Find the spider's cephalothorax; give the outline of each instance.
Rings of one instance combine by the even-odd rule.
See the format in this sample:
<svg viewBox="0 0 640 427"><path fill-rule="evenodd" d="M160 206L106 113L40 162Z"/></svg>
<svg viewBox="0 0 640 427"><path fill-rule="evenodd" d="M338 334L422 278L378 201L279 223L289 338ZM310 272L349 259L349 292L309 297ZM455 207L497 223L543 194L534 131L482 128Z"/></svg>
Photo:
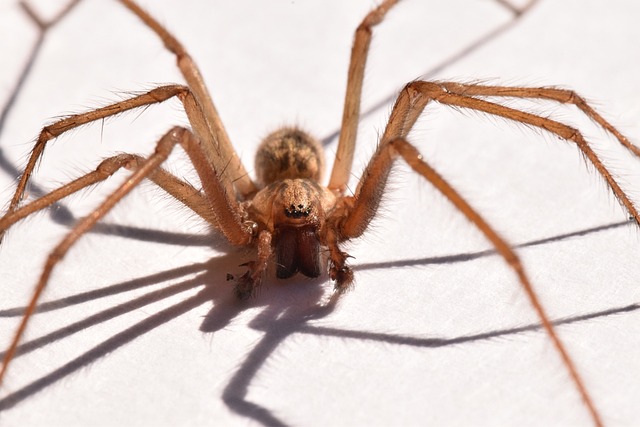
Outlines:
<svg viewBox="0 0 640 427"><path fill-rule="evenodd" d="M306 133L296 128L284 128L267 136L258 149L255 168L258 182L261 188L250 203L248 209L251 218L256 221L260 230L266 230L272 237L272 248L274 252L276 264L276 277L281 278L288 278L299 272L308 277L318 277L322 271L320 248L326 245L320 231L324 225L326 216L335 206L336 198L333 192L319 185L323 170L324 161L322 148L318 141Z"/></svg>

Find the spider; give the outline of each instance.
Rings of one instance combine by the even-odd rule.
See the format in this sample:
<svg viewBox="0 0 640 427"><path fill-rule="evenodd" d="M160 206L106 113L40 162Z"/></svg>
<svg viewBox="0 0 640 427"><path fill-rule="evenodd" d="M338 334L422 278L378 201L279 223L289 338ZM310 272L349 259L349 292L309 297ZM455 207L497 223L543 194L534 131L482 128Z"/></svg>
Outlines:
<svg viewBox="0 0 640 427"><path fill-rule="evenodd" d="M64 119L43 129L6 214L0 221L0 228L4 230L33 212L42 209L71 194L107 178L121 168L132 169L132 176L89 216L79 222L51 254L19 328L4 360L0 378L4 373L53 269L79 237L87 231L142 180L149 179L198 214L235 246L256 248L257 258L248 264L246 273L235 280L235 291L239 299L248 299L259 286L270 263L275 262L275 276L285 278L297 274L315 278L328 270L338 296L352 285L354 277L341 244L363 234L376 214L392 164L400 158L445 195L491 242L517 275L542 323L562 358L596 424L600 424L599 416L569 356L550 323L515 252L424 159L407 139L408 133L426 105L431 102L480 111L544 129L576 144L608 184L615 195L637 221L639 217L635 207L578 131L559 122L487 101L487 97L532 98L574 104L637 156L638 150L574 92L562 89L488 86L447 82L414 81L405 86L398 97L378 147L352 196L348 196L346 187L351 168L359 113L361 88L372 29L397 2L387 0L367 15L357 30L352 53L341 133L335 162L326 188L320 184L324 162L319 142L298 128L284 128L269 135L259 149L256 162L256 181L250 178L229 140L196 66L180 43L157 22L131 1L123 0L123 4L142 19L176 55L187 84L163 86L119 103ZM31 174L48 141L73 128L128 110L173 98L180 98L191 124L191 129L174 127L157 142L156 153L147 158L125 154L112 157L102 162L96 170L23 207L19 205ZM202 192L160 168L175 145L180 145L188 155L202 183ZM328 251L327 260L321 255L324 250Z"/></svg>

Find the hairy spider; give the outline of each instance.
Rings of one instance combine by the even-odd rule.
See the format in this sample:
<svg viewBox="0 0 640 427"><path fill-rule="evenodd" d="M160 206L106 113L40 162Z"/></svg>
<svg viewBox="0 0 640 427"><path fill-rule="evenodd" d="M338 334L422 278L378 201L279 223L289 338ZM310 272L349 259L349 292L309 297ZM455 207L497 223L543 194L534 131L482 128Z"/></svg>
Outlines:
<svg viewBox="0 0 640 427"><path fill-rule="evenodd" d="M196 66L180 43L157 22L131 1L123 0L123 4L142 19L163 41L166 47L174 53L188 85L163 86L118 103L66 118L43 128L6 214L0 220L0 230L4 231L14 223L88 186L104 180L121 168L133 169L131 177L105 200L93 213L80 221L50 255L27 310L3 362L0 380L4 374L52 271L72 245L142 180L149 179L198 214L235 246L256 248L257 256L235 283L235 292L240 299L249 298L260 284L270 263L275 262L276 277L285 278L299 273L309 277L318 277L327 269L338 294L349 288L354 279L342 246L344 242L362 235L376 214L392 164L400 158L443 193L491 242L517 275L542 323L562 358L596 424L601 421L585 387L538 299L515 252L424 159L407 140L407 135L427 104L432 101L455 107L472 109L543 129L576 144L636 221L640 220L637 210L611 174L578 131L557 121L501 105L484 98L534 98L575 105L637 156L640 151L574 92L562 89L488 86L447 82L414 81L405 86L399 95L377 149L352 196L345 195L351 170L358 121L362 83L372 29L397 1L387 0L366 16L356 33L351 59L342 125L336 158L327 187L320 185L324 161L320 144L311 136L297 128L284 128L269 135L260 146L256 159L256 181L250 178L230 142ZM126 153L105 160L95 170L25 206L19 207L30 177L48 141L73 128L129 110L174 98L181 99L192 129L176 127L167 132L157 144L155 153L147 158ZM175 145L180 145L188 155L202 183L202 192L160 168ZM326 248L328 257L321 256Z"/></svg>

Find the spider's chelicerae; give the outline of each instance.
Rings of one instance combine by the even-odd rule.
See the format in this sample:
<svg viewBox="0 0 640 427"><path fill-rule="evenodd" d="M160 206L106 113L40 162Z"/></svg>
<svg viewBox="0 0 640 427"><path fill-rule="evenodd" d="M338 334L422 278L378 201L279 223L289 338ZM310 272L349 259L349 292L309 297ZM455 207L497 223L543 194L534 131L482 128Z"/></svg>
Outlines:
<svg viewBox="0 0 640 427"><path fill-rule="evenodd" d="M235 293L240 300L252 297L271 264L277 278L287 278L298 274L315 278L327 272L338 295L350 287L355 279L342 244L363 234L376 214L390 170L396 160L401 160L434 186L481 231L516 274L542 324L562 359L595 424L601 424L601 419L586 386L538 299L518 257L512 249L494 230L426 161L406 138L426 105L432 102L486 113L548 131L574 144L605 181L615 196L638 223L640 216L635 206L578 130L555 120L502 105L500 98L536 99L574 105L638 157L640 151L573 91L548 87L538 88L493 86L450 82L413 81L403 88L396 100L378 146L352 195L346 191L351 171L358 123L363 75L373 29L398 0L386 0L366 16L356 31L351 57L341 130L334 164L325 187L322 183L324 160L321 144L312 136L296 127L286 127L269 134L259 147L255 163L255 180L251 179L229 139L196 65L179 41L131 0L120 1L161 38L167 49L174 53L187 85L166 85L108 106L59 120L42 130L7 211L0 220L0 233L29 215L89 186L104 180L123 167L132 171L131 177L89 215L77 223L50 254L20 325L5 355L0 376L1 381L14 355L19 342L55 267L77 240L100 220L127 194L145 179L150 180L205 220L234 246L256 248L256 258L247 264L246 272L235 279ZM173 127L159 140L154 154L146 158L137 155L121 154L106 159L93 171L24 206L20 205L32 173L48 142L71 129L130 110L165 101L177 97L184 106L191 128ZM187 154L201 182L201 191L161 168L175 146L180 146Z"/></svg>

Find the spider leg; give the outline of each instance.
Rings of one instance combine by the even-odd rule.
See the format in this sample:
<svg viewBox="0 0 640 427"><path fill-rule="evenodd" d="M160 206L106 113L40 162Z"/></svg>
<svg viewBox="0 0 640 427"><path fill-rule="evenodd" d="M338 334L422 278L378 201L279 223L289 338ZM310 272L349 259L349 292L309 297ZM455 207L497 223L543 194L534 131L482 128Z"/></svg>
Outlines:
<svg viewBox="0 0 640 427"><path fill-rule="evenodd" d="M562 104L570 104L575 106L591 119L616 138L619 142L623 146L636 156L640 158L640 149L632 143L594 109L588 103L584 98L572 90L552 87L542 87L538 88L524 87L512 87L490 86L471 84L464 84L452 82L442 82L441 86L452 93L469 97L477 96L500 97L508 97L532 99L539 99L555 101Z"/></svg>
<svg viewBox="0 0 640 427"><path fill-rule="evenodd" d="M328 188L343 194L346 188L351 172L359 119L362 87L365 67L372 36L372 28L383 20L386 14L399 0L386 0L370 12L366 16L357 28L354 37L350 61L340 134L335 160L329 183Z"/></svg>
<svg viewBox="0 0 640 427"><path fill-rule="evenodd" d="M206 221L216 229L220 231L220 226L215 215L212 211L211 206L209 202L200 191L187 182L183 181L172 174L161 168L159 168L148 177L148 178L170 195L185 205ZM136 167L139 167L144 159L140 157L136 159Z"/></svg>
<svg viewBox="0 0 640 427"><path fill-rule="evenodd" d="M151 172L148 177L175 198L182 202L207 221L225 236L230 243L240 246L248 245L252 238L253 229L250 223L245 223L240 205L234 197L230 197L223 185L223 181L209 163L202 146L188 129L180 128L174 128L180 130L181 138L177 140L189 157L201 181L205 195L201 195L196 189L160 168ZM132 170L142 164L145 160L138 156L131 155L113 156L105 161L94 171L39 199L19 210L10 210L4 217L0 218L0 233L4 233L9 226L30 214L54 203L62 198L83 188L105 179L123 165ZM194 102L187 94L184 100L186 110L190 109L189 101ZM198 124L197 115L192 121L195 128Z"/></svg>
<svg viewBox="0 0 640 427"><path fill-rule="evenodd" d="M123 101L87 112L70 116L56 122L43 128L31 153L24 171L20 178L19 182L6 214L8 215L15 211L22 199L29 180L34 170L37 163L41 157L46 145L49 141L70 130L94 121L100 120L129 110L148 105L161 102L189 90L185 86L177 85L169 85L156 88L148 92ZM0 232L0 240L2 235Z"/></svg>
<svg viewBox="0 0 640 427"><path fill-rule="evenodd" d="M193 136L186 128L174 127L161 138L157 144L155 152L146 159L142 160L137 168L128 179L122 184L100 205L90 214L81 220L69 231L65 237L50 253L35 289L9 347L6 351L0 370L0 383L16 351L18 344L37 305L40 296L47 285L52 272L56 265L61 261L68 251L79 238L88 231L102 218L125 196L144 179L151 176L167 158L176 144L186 145L193 140ZM115 165L120 161L114 160Z"/></svg>
<svg viewBox="0 0 640 427"><path fill-rule="evenodd" d="M258 190L246 171L233 147L203 79L199 69L184 47L169 31L132 0L120 0L121 3L137 16L153 31L159 36L167 49L176 55L177 64L192 92L200 109L203 114L207 132L213 138L210 142L200 131L193 128L199 138L211 145L206 148L209 161L215 164L217 158L222 158L227 163L226 167L231 178L231 182L239 192L242 198L246 198Z"/></svg>
<svg viewBox="0 0 640 427"><path fill-rule="evenodd" d="M452 187L432 168L424 161L418 150L402 138L390 141L385 147L389 158L400 156L406 161L413 170L421 175L439 191L470 221L482 232L517 275L518 279L526 293L545 330L555 346L594 422L598 426L602 425L602 420L586 387L564 345L556 333L554 328L537 296L520 260L510 245L499 236L493 229L460 195L456 190Z"/></svg>
<svg viewBox="0 0 640 427"><path fill-rule="evenodd" d="M229 193L224 184L229 181L222 179L221 173L210 164L205 147L188 129L182 129L182 137L179 141L190 159L199 177L210 208L216 218L215 225L232 245L245 246L251 243L253 236L253 223L245 221L242 208L235 197L235 193ZM185 102L185 109L189 110L189 104ZM192 122L195 128L197 123Z"/></svg>
<svg viewBox="0 0 640 427"><path fill-rule="evenodd" d="M110 157L101 162L95 170L84 175L56 189L36 200L15 210L9 212L0 218L0 233L4 233L11 226L19 221L36 212L52 205L67 196L104 180L129 163L135 161L133 155L125 154Z"/></svg>
<svg viewBox="0 0 640 427"><path fill-rule="evenodd" d="M356 237L363 233L374 215L380 200L388 174L395 160L400 156L409 164L411 168L425 178L483 233L516 274L546 332L551 339L570 375L595 424L602 425L600 416L573 362L551 323L534 290L525 272L521 262L509 244L504 241L482 217L433 169L425 161L415 148L402 137L382 143L368 165L358 187L355 196L343 198L344 204L333 218L338 222L334 223L335 235L344 240ZM351 272L350 268L345 265L346 255L339 250L336 241L330 241L329 245L333 271ZM340 283L337 279L336 286L338 291L343 291L351 282Z"/></svg>
<svg viewBox="0 0 640 427"><path fill-rule="evenodd" d="M515 109L464 94L453 93L448 87L454 88L457 84L414 81L405 87L398 98L392 111L389 123L382 138L383 142L397 138L406 136L428 102L432 100L447 105L475 110L502 117L510 120L539 128L550 132L565 140L574 142L582 153L604 179L618 200L640 225L640 214L631 200L622 189L612 174L604 165L589 143L578 130L555 120ZM594 110L595 115L587 114L603 126L607 130L612 129L611 133L617 136L621 134L605 121ZM550 90L538 92L541 98L550 99L553 95L568 97L571 93L555 93ZM634 147L626 137L622 136L618 139L622 145ZM499 88L504 93L511 93L509 88ZM495 94L497 86L495 91L487 91L484 95ZM536 93L532 88L529 93ZM587 109L582 111L590 111L585 102ZM582 104L574 100L578 106ZM479 87L474 90L480 91ZM517 92L518 88L512 91Z"/></svg>
<svg viewBox="0 0 640 427"><path fill-rule="evenodd" d="M189 155L194 166L200 176L206 193L212 206L224 206L229 208L213 224L219 227L232 243L240 245L245 244L247 240L244 226L240 225L236 217L240 209L233 188L233 182L229 179L222 179L222 175L226 173L229 159L225 159L212 142L213 138L208 130L205 117L194 96L186 86L178 85L168 85L159 87L138 96L91 111L70 116L43 128L31 153L27 164L5 215L9 215L16 210L23 196L29 180L39 159L41 158L47 143L65 132L94 121L102 119L133 109L164 101L172 97L178 97L183 104L186 113L195 133L209 143L198 143L193 139L192 134L181 143ZM0 240L4 233L0 230Z"/></svg>
<svg viewBox="0 0 640 427"><path fill-rule="evenodd" d="M361 103L361 97L365 68L372 36L372 28L383 21L388 11L400 1L398 0L385 0L377 7L367 14L356 30L352 47L341 126L337 150L328 188L343 195L346 190L352 167ZM505 0L496 1L517 15L523 14L533 6L539 0L530 0L525 5L518 7Z"/></svg>
<svg viewBox="0 0 640 427"><path fill-rule="evenodd" d="M95 170L84 175L56 189L36 200L0 218L0 233L4 233L9 227L33 213L51 206L66 197L92 185L96 184L105 180L122 168L134 170L144 163L145 159L141 156L130 154L120 154L101 161ZM165 191L188 207L212 225L217 229L217 219L211 210L207 199L195 188L166 171L160 168L151 174L148 178Z"/></svg>
<svg viewBox="0 0 640 427"><path fill-rule="evenodd" d="M601 419L573 363L559 338L556 334L527 277L519 260L511 248L437 173L426 164L415 148L406 142L405 138L428 102L433 100L446 105L477 110L549 131L566 140L574 142L605 180L619 201L640 224L640 219L637 209L579 131L557 121L497 104L462 93L453 93L456 84L416 81L407 85L400 94L394 106L379 147L367 167L353 197L344 197L339 207L330 219L330 225L327 239L332 263L332 273L339 272L348 279L341 283L338 276L336 286L340 292L350 284L349 267L345 265L346 255L339 250L338 243L362 235L376 212L385 186L389 171L395 159L400 156L416 171L435 186L470 220L481 230L516 273L547 333L556 347L596 425L601 425ZM571 92L555 92L550 90L538 92L541 99L571 98ZM598 115L588 114L592 111L587 107L584 112L608 130L610 126ZM517 89L502 88L501 93L516 93ZM482 94L487 95L501 96L494 90ZM617 138L623 145L627 138ZM574 97L577 106L583 104ZM535 90L530 90L528 94L536 94ZM469 90L480 92L478 87ZM609 131L617 137L617 132Z"/></svg>

